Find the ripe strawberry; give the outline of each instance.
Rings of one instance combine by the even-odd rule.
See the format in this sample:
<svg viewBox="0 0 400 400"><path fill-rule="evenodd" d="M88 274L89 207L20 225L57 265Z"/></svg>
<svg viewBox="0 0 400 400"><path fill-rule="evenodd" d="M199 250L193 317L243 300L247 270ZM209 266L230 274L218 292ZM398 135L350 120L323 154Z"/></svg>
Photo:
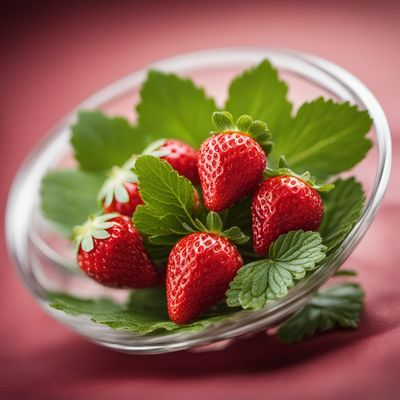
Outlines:
<svg viewBox="0 0 400 400"><path fill-rule="evenodd" d="M252 207L252 219L253 241L254 250L261 255L265 255L271 243L277 239L280 235L293 230L317 230L320 225L324 212L322 200L317 190L310 186L310 182L304 180L297 176L285 175L278 175L266 179L260 186L253 198ZM321 190L329 190L330 186L329 184Z"/></svg>
<svg viewBox="0 0 400 400"><path fill-rule="evenodd" d="M237 201L255 190L262 176L263 171L266 165L266 156L261 145L253 138L262 136L264 142L270 138L265 124L259 121L253 122L249 116L241 116L237 122L237 126L233 124L232 116L228 113L223 113L214 113L213 118L214 123L222 132L213 136L205 141L200 148L198 166L205 206L211 211L221 211L231 206ZM224 120L219 121L220 117ZM253 133L257 130L257 134Z"/></svg>
<svg viewBox="0 0 400 400"><path fill-rule="evenodd" d="M199 179L197 165L197 159L198 157L197 152L194 148L187 144L175 139L168 139L157 149L163 151L165 150L167 154L160 157L162 159L168 162L180 175L184 176L188 179L194 184L199 184Z"/></svg>
<svg viewBox="0 0 400 400"><path fill-rule="evenodd" d="M228 240L215 234L202 232L196 232L185 237L176 244L170 253L167 268L166 284L168 312L171 320L176 323L183 324L188 322L195 318L222 299L237 271L243 264L242 258L236 247Z"/></svg>
<svg viewBox="0 0 400 400"><path fill-rule="evenodd" d="M115 198L113 200L110 205L104 204L104 211L107 213L117 212L118 213L130 217L133 215L138 205L144 204L139 192L139 188L137 183L125 182L123 185L128 194L129 198L127 202L123 202L119 201Z"/></svg>
<svg viewBox="0 0 400 400"><path fill-rule="evenodd" d="M122 167L114 166L111 170L99 193L98 199L102 204L105 213L109 213L116 212L125 216L132 217L138 205L144 204L138 189L137 177L131 170L134 164L134 157Z"/></svg>
<svg viewBox="0 0 400 400"><path fill-rule="evenodd" d="M122 167L114 166L111 170L99 193L99 200L103 207L104 212L109 213L116 212L131 217L134 213L138 205L144 204L139 192L137 175L132 171L134 167L137 156L133 155ZM197 168L197 151L190 146L180 141L173 139L162 139L152 143L142 152L145 154L156 156L166 161L180 174L188 178L194 184L198 184L199 180Z"/></svg>
<svg viewBox="0 0 400 400"><path fill-rule="evenodd" d="M142 288L157 285L157 276L155 266L144 248L141 237L135 228L130 218L113 213L90 218L86 223L74 229L76 243L77 261L80 269L93 279L103 285L116 288Z"/></svg>

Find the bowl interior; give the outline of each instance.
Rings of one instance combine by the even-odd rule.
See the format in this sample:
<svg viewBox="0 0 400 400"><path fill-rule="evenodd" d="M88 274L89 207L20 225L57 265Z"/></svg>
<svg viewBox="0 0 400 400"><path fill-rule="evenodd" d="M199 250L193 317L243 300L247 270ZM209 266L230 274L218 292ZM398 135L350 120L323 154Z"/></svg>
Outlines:
<svg viewBox="0 0 400 400"><path fill-rule="evenodd" d="M390 141L385 137L383 112L383 126L377 125L378 103L368 103L365 99L375 100L368 90L366 98L356 90L358 85L367 90L363 85L352 76L338 67L325 61L307 55L278 50L258 49L228 49L201 52L180 56L154 64L151 68L173 72L190 77L198 84L204 87L207 93L216 98L219 105L223 106L230 80L244 69L250 67L267 57L278 68L281 76L289 85L289 97L297 109L303 102L321 96L341 101L347 101L368 109L374 118L374 127L369 134L375 145L364 160L348 174L356 176L363 184L368 200L362 219L333 258L315 273L292 289L288 296L257 312L240 312L227 321L212 326L199 333L185 333L155 336L142 336L113 330L107 327L94 324L85 317L73 317L49 308L46 302L45 291L60 291L83 297L108 296L122 302L127 296L129 291L108 289L85 277L76 267L70 242L59 234L41 215L39 204L39 191L41 179L48 170L76 166L69 141L71 123L75 120L77 111L83 109L101 109L111 115L123 115L133 122L136 117L134 108L140 98L139 93L141 84L147 75L145 70L139 71L115 83L95 94L72 111L51 133L25 163L15 181L10 197L7 213L7 230L9 245L25 283L48 312L61 321L91 339L107 346L130 352L166 352L205 344L273 326L293 312L305 302L312 292L327 280L350 254L367 229L380 203L387 181L388 169L390 165ZM18 205L27 198L33 199L22 218L17 215Z"/></svg>

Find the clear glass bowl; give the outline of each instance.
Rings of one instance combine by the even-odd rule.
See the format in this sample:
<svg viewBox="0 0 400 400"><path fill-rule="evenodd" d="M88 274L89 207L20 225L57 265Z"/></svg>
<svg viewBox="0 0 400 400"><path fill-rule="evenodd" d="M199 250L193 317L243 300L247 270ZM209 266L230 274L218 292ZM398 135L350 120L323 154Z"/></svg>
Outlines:
<svg viewBox="0 0 400 400"><path fill-rule="evenodd" d="M153 64L150 68L173 72L191 77L222 104L230 79L245 68L252 66L267 58L279 69L282 78L289 82L289 96L296 106L305 101L321 95L341 101L347 101L368 110L374 122L370 135L375 145L365 160L351 172L362 182L367 193L367 202L361 218L333 257L308 278L294 287L286 297L270 304L260 311L236 313L230 320L216 324L198 333L181 333L168 335L144 336L115 330L92 322L85 316L71 316L49 307L46 301L46 291L57 290L84 297L107 296L120 300L127 296L127 292L104 288L79 273L74 265L71 245L52 228L41 216L39 205L39 191L41 179L49 169L74 165L69 143L70 127L75 120L77 111L83 109L101 109L111 114L125 115L134 121L133 104L137 104L141 84L146 76L147 68L138 71L104 88L80 104L59 123L24 163L16 177L9 196L6 218L6 228L8 247L23 281L40 305L51 315L75 331L104 346L132 353L160 353L192 348L209 344L270 328L282 321L304 304L312 293L325 283L350 255L366 232L380 206L388 181L391 162L391 143L390 132L384 112L372 93L353 75L333 63L311 55L284 50L264 48L229 48L202 51L169 58Z"/></svg>

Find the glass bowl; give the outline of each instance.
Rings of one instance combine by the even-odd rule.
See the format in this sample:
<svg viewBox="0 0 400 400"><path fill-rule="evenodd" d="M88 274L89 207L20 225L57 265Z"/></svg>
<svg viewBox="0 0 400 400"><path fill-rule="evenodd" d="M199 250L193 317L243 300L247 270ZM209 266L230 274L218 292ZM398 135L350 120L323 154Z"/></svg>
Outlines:
<svg viewBox="0 0 400 400"><path fill-rule="evenodd" d="M92 322L85 316L71 316L51 308L46 301L46 291L62 291L83 297L108 296L122 301L128 293L102 287L81 274L74 265L72 248L69 242L56 232L41 216L39 204L39 192L41 180L49 169L74 165L69 140L71 124L75 121L78 109L101 109L110 114L126 115L131 121L135 118L132 105L138 103L140 86L146 77L148 68L135 72L102 89L80 104L49 132L48 136L25 161L15 179L9 197L6 215L6 231L9 251L12 255L23 282L46 312L72 329L99 344L130 353L159 353L194 348L270 328L278 324L302 306L315 291L329 279L354 250L370 225L381 203L388 181L391 162L391 143L390 132L384 112L372 93L356 78L344 69L326 60L307 54L284 50L265 48L228 48L201 51L177 56L154 63L149 68L190 76L221 104L226 94L229 80L243 69L254 65L267 58L278 68L281 76L289 85L289 95L295 106L321 95L341 101L347 101L368 110L374 122L370 135L375 145L366 158L352 172L363 184L367 194L367 201L360 220L352 230L340 248L317 271L294 287L286 297L268 305L260 311L243 311L233 315L231 319L213 325L198 333L182 333L147 336L118 331Z"/></svg>

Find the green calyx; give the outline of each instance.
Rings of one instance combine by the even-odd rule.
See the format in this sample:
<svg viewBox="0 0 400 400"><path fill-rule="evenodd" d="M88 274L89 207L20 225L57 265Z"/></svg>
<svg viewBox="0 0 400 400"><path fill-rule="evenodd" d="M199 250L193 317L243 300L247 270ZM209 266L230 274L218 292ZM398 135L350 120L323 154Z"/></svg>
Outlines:
<svg viewBox="0 0 400 400"><path fill-rule="evenodd" d="M195 228L199 230L199 231L211 233L224 237L236 244L243 244L249 241L250 238L241 231L239 227L235 226L225 230L223 230L223 222L219 214L213 211L211 211L207 214L205 224L200 220L196 219L194 223ZM188 226L184 226L188 231L192 232L196 232L196 230L192 229Z"/></svg>
<svg viewBox="0 0 400 400"><path fill-rule="evenodd" d="M305 172L302 174L298 174L291 170L288 165L284 157L280 156L279 165L277 169L271 169L267 168L264 172L264 177L269 178L279 176L292 176L300 179L304 181L307 185L320 192L327 192L331 190L335 187L334 184L317 184L315 177L311 176L310 172Z"/></svg>
<svg viewBox="0 0 400 400"><path fill-rule="evenodd" d="M170 154L170 150L166 148L162 148L162 146L166 143L167 139L163 138L153 142L145 148L141 155L150 155L156 157L160 157L158 158L164 157Z"/></svg>
<svg viewBox="0 0 400 400"><path fill-rule="evenodd" d="M105 207L109 207L114 199L121 203L125 203L129 202L129 194L125 186L126 183L135 183L139 181L136 175L132 170L135 164L137 157L134 156L126 162L122 167L113 166L108 174L108 177L103 184L99 192L98 197L98 202L104 202Z"/></svg>
<svg viewBox="0 0 400 400"><path fill-rule="evenodd" d="M241 132L249 135L261 145L265 153L268 155L272 148L271 134L266 123L259 120L254 120L250 115L242 115L237 119L235 124L232 114L226 111L218 111L213 113L212 118L213 123L218 130L210 132L213 134L227 132Z"/></svg>
<svg viewBox="0 0 400 400"><path fill-rule="evenodd" d="M138 156L134 155L126 161L122 167L117 166L113 166L109 172L107 178L101 188L98 195L98 201L103 202L106 207L110 206L113 200L114 199L121 203L125 203L129 202L129 194L125 186L126 183L138 183L138 176L133 172ZM170 154L170 150L165 148L160 148L166 143L166 139L160 139L153 142L148 146L145 149L141 154L144 155L149 155L160 158Z"/></svg>
<svg viewBox="0 0 400 400"><path fill-rule="evenodd" d="M110 228L115 224L111 220L119 215L118 213L103 214L105 215L95 216L97 215L92 216L82 225L74 227L73 232L73 238L75 246L75 252L79 252L79 248L86 252L90 252L94 247L94 238L99 239L107 239L110 235L106 230Z"/></svg>

